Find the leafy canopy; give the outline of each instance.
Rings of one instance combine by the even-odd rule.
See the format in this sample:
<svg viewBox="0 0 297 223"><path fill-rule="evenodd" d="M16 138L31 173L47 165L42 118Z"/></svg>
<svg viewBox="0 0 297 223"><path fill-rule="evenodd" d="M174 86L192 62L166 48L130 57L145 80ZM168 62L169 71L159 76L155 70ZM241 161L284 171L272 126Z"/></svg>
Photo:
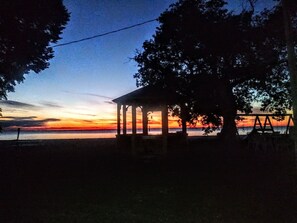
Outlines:
<svg viewBox="0 0 297 223"><path fill-rule="evenodd" d="M49 60L54 57L54 52L50 44L55 43L60 39L60 35L65 27L69 19L69 13L63 4L62 0L29 0L25 1L21 0L10 0L8 1L1 1L0 14L0 99L6 98L6 92L13 91L16 84L24 81L25 77L24 75L32 71L37 73L49 67Z"/></svg>

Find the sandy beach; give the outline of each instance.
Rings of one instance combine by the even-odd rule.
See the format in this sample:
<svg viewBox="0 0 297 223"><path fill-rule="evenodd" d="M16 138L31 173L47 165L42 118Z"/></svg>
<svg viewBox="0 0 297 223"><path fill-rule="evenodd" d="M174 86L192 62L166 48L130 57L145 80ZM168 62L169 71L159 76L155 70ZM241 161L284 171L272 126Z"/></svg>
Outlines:
<svg viewBox="0 0 297 223"><path fill-rule="evenodd" d="M75 140L1 141L0 146L1 193L0 212L1 222L161 222L296 222L296 180L292 166L292 157L288 153L278 154L251 154L245 150L245 144L239 144L236 152L227 147L217 140L205 140L193 139L189 140L189 149L170 152L165 156L148 157L135 157L121 153L117 149L115 139L77 139Z"/></svg>

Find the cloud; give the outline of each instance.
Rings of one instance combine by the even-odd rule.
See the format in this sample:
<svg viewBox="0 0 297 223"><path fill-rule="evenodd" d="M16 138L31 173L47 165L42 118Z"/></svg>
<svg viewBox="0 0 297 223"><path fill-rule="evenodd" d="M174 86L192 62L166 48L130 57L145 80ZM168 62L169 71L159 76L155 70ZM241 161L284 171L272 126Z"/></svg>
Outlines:
<svg viewBox="0 0 297 223"><path fill-rule="evenodd" d="M65 113L74 115L87 116L91 117L95 117L98 115L92 114L81 113L71 112L65 112Z"/></svg>
<svg viewBox="0 0 297 223"><path fill-rule="evenodd" d="M51 118L38 120L34 119L36 118L35 116L21 117L13 117L7 116L4 118L10 118L10 120L0 120L0 126L4 127L4 128L23 127L41 127L45 126L46 123L51 122L57 122L61 121L61 119Z"/></svg>
<svg viewBox="0 0 297 223"><path fill-rule="evenodd" d="M43 101L45 102L41 102L42 105L46 107L53 108L62 108L64 107L56 103L47 101Z"/></svg>
<svg viewBox="0 0 297 223"><path fill-rule="evenodd" d="M94 121L90 120L81 120L82 122L87 123L94 123Z"/></svg>
<svg viewBox="0 0 297 223"><path fill-rule="evenodd" d="M8 107L17 108L32 109L38 109L38 106L31 104L15 101L9 100L1 100L0 102L0 106L2 105Z"/></svg>
<svg viewBox="0 0 297 223"><path fill-rule="evenodd" d="M97 94L91 93L77 92L67 91L63 91L64 93L80 95L84 95L89 96L102 98L107 99L113 100L111 99L114 99L108 96Z"/></svg>
<svg viewBox="0 0 297 223"><path fill-rule="evenodd" d="M97 94L87 93L82 93L85 95L96 97L108 99L111 99L112 101L113 98L106 96Z"/></svg>
<svg viewBox="0 0 297 223"><path fill-rule="evenodd" d="M115 103L111 101L104 101L104 103L114 105Z"/></svg>
<svg viewBox="0 0 297 223"><path fill-rule="evenodd" d="M6 119L10 119L25 120L31 120L37 118L37 116L30 116L20 117L8 116L4 116L1 118Z"/></svg>

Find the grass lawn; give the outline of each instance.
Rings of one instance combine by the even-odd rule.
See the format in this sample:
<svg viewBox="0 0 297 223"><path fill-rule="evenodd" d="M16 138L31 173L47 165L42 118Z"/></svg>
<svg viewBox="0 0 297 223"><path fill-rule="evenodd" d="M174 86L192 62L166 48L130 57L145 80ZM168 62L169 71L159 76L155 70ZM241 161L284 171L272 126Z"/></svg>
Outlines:
<svg viewBox="0 0 297 223"><path fill-rule="evenodd" d="M291 156L287 153L274 155L269 154L251 155L245 151L243 146L237 149L242 152L235 152L223 146L218 142L206 143L191 143L189 151L171 153L164 157L158 157L150 159L134 158L114 153L114 141L106 144L89 145L85 143L56 145L38 145L19 150L4 150L0 152L1 158L1 191L0 222L34 223L81 222L87 223L100 222L144 222L168 222L172 223L203 222L232 222L236 223L245 222L297 222L296 191L296 185Z"/></svg>

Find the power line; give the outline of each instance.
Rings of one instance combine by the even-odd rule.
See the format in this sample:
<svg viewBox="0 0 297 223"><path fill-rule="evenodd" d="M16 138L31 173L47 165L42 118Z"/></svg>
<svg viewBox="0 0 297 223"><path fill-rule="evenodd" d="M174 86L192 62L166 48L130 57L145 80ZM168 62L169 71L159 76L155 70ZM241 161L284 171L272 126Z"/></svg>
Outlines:
<svg viewBox="0 0 297 223"><path fill-rule="evenodd" d="M81 39L68 42L59 44L52 46L53 48L58 47L64 46L68 45L85 41L90 40L96 38L97 38L111 34L130 29L138 26L142 26L142 25L156 21L157 21L157 19L153 19L144 22L129 26L115 30L111 31L101 34L96 35L89 37L83 38Z"/></svg>

